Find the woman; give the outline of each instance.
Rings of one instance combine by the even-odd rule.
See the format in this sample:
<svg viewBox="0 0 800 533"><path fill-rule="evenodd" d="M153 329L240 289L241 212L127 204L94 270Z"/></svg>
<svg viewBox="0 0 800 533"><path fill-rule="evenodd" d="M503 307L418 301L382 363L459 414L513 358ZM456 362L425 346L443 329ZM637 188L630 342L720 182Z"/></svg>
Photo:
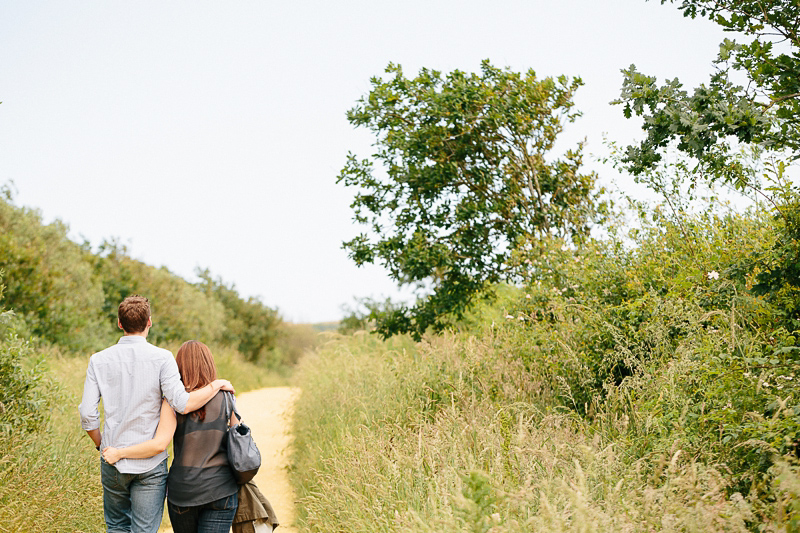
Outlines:
<svg viewBox="0 0 800 533"><path fill-rule="evenodd" d="M140 458L152 456L165 449L174 432L174 456L167 482L167 506L174 533L227 533L230 529L237 507L237 493L239 488L228 464L226 452L221 446L229 425L239 422L233 414L233 396L221 390L201 409L185 415L175 414L165 401L162 405L161 418L154 439L126 448L104 448L103 459L112 464L122 458ZM187 341L178 350L176 360L183 384L188 392L204 387L216 378L216 369L211 351L205 344L197 341Z"/></svg>

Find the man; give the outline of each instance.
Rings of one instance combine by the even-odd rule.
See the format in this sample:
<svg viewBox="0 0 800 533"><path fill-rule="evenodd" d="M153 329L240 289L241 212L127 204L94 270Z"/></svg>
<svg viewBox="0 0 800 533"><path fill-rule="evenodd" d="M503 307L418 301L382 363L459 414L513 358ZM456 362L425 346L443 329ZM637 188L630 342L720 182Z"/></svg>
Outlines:
<svg viewBox="0 0 800 533"><path fill-rule="evenodd" d="M118 325L125 335L114 345L91 356L87 371L80 411L82 428L87 431L99 451L107 446L124 447L140 443L153 438L159 421L163 396L178 413L192 412L205 405L220 389L234 391L228 380L217 380L199 390L187 393L181 380L175 360L170 351L149 344L146 340L152 321L148 299L134 294L125 299L118 307ZM163 451L156 456L145 459L122 459L113 466L101 460L101 479L103 487L104 515L108 532L156 533L161 522L166 491L167 467L167 452ZM100 433L98 405L102 396L104 409L104 430Z"/></svg>

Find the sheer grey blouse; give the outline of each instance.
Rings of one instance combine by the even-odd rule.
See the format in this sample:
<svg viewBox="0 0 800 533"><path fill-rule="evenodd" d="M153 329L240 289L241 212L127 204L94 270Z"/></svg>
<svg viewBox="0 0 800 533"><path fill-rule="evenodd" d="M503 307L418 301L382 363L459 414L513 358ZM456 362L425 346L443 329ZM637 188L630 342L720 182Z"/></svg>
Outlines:
<svg viewBox="0 0 800 533"><path fill-rule="evenodd" d="M169 473L167 485L169 502L175 505L184 507L202 505L232 495L239 489L228 463L226 451L223 446L233 406L233 395L228 392L220 391L200 410L184 415L177 413L177 426L173 440L174 458ZM224 396L230 394L227 402Z"/></svg>

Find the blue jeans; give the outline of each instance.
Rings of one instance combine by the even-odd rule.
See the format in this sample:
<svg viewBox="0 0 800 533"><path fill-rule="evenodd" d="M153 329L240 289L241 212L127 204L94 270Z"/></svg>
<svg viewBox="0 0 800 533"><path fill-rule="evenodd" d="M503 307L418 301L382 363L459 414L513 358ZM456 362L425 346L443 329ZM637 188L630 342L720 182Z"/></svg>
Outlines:
<svg viewBox="0 0 800 533"><path fill-rule="evenodd" d="M113 466L101 459L101 477L103 488L104 516L108 533L157 533L162 520L167 478L167 460L150 471L142 474L122 474Z"/></svg>
<svg viewBox="0 0 800 533"><path fill-rule="evenodd" d="M168 501L167 508L174 533L229 533L238 505L238 493L200 506L180 507Z"/></svg>

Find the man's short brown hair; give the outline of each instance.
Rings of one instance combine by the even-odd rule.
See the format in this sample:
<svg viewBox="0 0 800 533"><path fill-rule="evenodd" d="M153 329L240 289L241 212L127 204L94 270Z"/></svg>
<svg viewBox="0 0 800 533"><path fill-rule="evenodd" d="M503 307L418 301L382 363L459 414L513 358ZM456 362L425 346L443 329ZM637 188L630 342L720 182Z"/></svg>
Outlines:
<svg viewBox="0 0 800 533"><path fill-rule="evenodd" d="M118 318L123 330L127 333L141 333L146 329L148 320L151 315L149 300L145 297L138 295L131 295L124 299L120 304L118 310Z"/></svg>

